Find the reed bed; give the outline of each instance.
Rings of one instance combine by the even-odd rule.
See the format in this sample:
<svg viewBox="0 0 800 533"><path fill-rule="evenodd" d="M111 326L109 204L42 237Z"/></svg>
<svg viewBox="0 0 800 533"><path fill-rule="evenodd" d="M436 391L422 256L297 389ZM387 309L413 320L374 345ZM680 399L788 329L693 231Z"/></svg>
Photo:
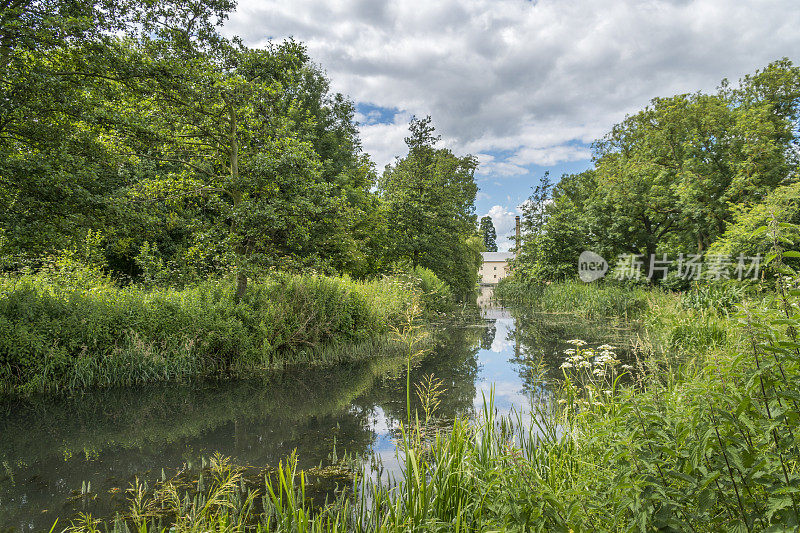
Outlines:
<svg viewBox="0 0 800 533"><path fill-rule="evenodd" d="M675 297L667 292L642 286L628 286L615 282L595 283L585 283L577 280L557 282L549 284L525 284L512 278L506 278L499 283L494 294L495 298L504 303L511 305L521 305L540 312L565 313L591 318L618 317L625 320L637 318L644 314L652 305L654 301L668 300Z"/></svg>

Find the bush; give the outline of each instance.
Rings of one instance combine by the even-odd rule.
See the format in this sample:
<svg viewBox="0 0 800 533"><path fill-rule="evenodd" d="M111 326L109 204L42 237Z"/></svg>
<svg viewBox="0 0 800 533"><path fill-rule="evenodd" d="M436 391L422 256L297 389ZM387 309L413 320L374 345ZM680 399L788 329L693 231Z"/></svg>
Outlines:
<svg viewBox="0 0 800 533"><path fill-rule="evenodd" d="M419 295L425 311L432 312L446 312L452 310L455 301L451 287L437 276L432 270L421 266L412 267L409 265L395 265L393 275L414 289Z"/></svg>
<svg viewBox="0 0 800 533"><path fill-rule="evenodd" d="M660 280L659 285L662 289L678 292L687 290L690 288L691 282L687 277L683 276L676 270L671 270L664 278Z"/></svg>
<svg viewBox="0 0 800 533"><path fill-rule="evenodd" d="M424 267L418 266L414 269L414 275L417 281L416 285L420 291L423 303L426 309L439 312L445 312L451 309L453 304L453 294L449 285L437 277L433 271Z"/></svg>
<svg viewBox="0 0 800 533"><path fill-rule="evenodd" d="M318 353L320 347L333 342L355 342L388 332L415 294L395 278L360 283L349 279L307 275L279 275L251 282L246 296L236 303L234 284L227 280L213 280L182 290L164 288L148 290L135 286L120 287L96 273L93 284L87 283L88 274L63 276L51 272L0 278L0 382L6 390L79 389L94 385L124 384L181 379L189 376L227 372L245 372L297 360L297 353Z"/></svg>
<svg viewBox="0 0 800 533"><path fill-rule="evenodd" d="M606 317L618 317L633 318L643 313L648 307L649 298L668 297L663 291L644 287L629 288L614 282L586 283L579 281L568 281L543 284L526 285L512 278L506 278L499 283L494 294L499 300L509 303L521 303L532 306L536 310L544 312L559 312L575 314L589 318Z"/></svg>

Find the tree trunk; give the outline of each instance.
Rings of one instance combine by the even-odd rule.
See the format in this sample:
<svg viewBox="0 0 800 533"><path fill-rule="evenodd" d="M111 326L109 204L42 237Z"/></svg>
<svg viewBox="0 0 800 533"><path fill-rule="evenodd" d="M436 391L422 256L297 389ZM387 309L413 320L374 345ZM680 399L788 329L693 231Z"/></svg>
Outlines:
<svg viewBox="0 0 800 533"><path fill-rule="evenodd" d="M239 189L239 169L237 120L236 111L227 99L225 101L229 118L230 168L231 183L232 187L231 196L233 198L234 210L241 204L243 194ZM246 292L248 279L244 267L244 259L245 253L244 246L237 245L235 252L237 256L237 286L235 299L238 304ZM232 219L231 224L231 233L235 232L235 223Z"/></svg>
<svg viewBox="0 0 800 533"><path fill-rule="evenodd" d="M246 293L248 279L247 275L243 270L239 269L237 273L237 277L236 302L238 303Z"/></svg>

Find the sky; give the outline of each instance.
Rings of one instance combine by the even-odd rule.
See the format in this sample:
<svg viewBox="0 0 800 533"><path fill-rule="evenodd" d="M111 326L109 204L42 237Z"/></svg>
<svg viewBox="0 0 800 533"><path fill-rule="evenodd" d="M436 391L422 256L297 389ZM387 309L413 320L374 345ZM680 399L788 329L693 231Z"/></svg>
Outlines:
<svg viewBox="0 0 800 533"><path fill-rule="evenodd" d="M431 115L444 145L459 155L472 154L478 158L476 211L479 217L489 214L495 223L500 250L508 250L516 213L546 170L554 177L591 168L591 144L627 115L642 109L652 98L688 92L713 91L724 77L733 81L783 56L800 62L800 2L796 0L584 0L405 0L385 3L377 0L241 0L224 29L254 47L291 37L305 43L312 59L327 72L333 90L347 95L356 105L362 143L379 169L407 152L403 141L411 116Z"/></svg>

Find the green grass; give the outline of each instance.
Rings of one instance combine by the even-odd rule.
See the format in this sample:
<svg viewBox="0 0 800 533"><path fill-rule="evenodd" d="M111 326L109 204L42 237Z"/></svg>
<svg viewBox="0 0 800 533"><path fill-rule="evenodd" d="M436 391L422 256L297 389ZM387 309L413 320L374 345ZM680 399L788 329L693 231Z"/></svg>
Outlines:
<svg viewBox="0 0 800 533"><path fill-rule="evenodd" d="M586 283L579 281L566 281L547 284L525 285L511 278L506 278L499 283L494 294L497 299L509 305L521 305L542 312L567 313L590 318L617 317L624 319L632 319L640 316L652 305L651 300L659 301L674 297L665 292L642 287L629 288L617 283Z"/></svg>
<svg viewBox="0 0 800 533"><path fill-rule="evenodd" d="M79 390L91 387L180 380L202 375L248 375L257 370L295 364L332 362L367 354L375 339L386 335L418 293L406 282L389 278L363 282L350 279L307 275L277 275L251 281L246 296L237 303L230 280L213 280L182 290L164 288L147 290L137 286L121 287L101 276L72 277L44 274L0 277L0 391L23 393L35 391Z"/></svg>

